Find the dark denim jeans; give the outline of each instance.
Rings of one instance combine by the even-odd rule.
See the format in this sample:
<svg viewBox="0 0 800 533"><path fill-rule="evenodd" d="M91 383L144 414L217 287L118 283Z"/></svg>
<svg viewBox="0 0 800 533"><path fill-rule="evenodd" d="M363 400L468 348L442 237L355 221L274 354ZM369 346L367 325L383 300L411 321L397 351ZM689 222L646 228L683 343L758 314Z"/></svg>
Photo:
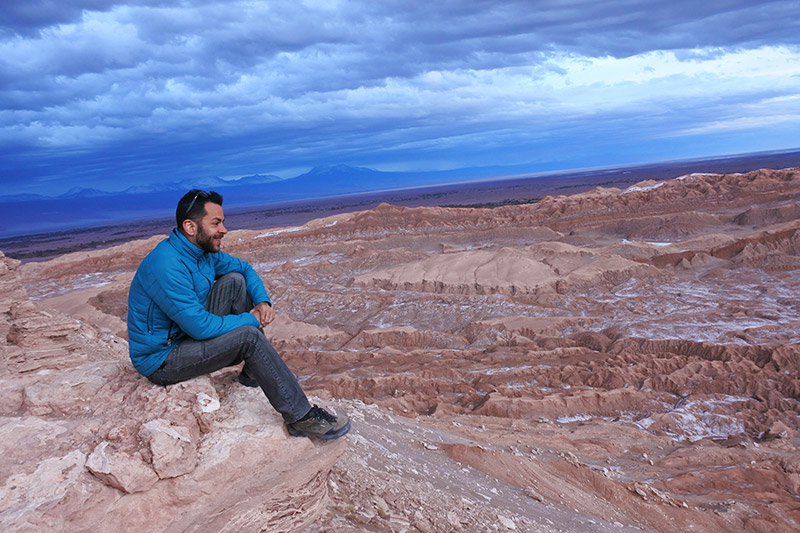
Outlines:
<svg viewBox="0 0 800 533"><path fill-rule="evenodd" d="M283 417L287 423L295 422L308 413L311 407L297 379L265 336L261 329L250 326L244 326L214 338L200 341L189 338L183 341L171 351L163 366L147 378L157 385L170 385L246 361L243 369L251 377L256 380L271 404ZM220 316L248 312L254 306L247 292L245 278L239 273L230 273L219 278L215 283L206 306L207 311Z"/></svg>

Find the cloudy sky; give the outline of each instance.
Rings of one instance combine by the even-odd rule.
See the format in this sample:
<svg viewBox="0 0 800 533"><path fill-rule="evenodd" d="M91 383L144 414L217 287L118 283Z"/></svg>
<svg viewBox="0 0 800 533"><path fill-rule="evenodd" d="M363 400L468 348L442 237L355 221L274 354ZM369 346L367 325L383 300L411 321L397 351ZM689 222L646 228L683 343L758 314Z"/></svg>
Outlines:
<svg viewBox="0 0 800 533"><path fill-rule="evenodd" d="M521 164L533 171L605 166L800 147L800 3L795 0L607 0L435 0L135 0L3 0L0 10L0 173L4 194L31 192L55 195L77 186L120 191L128 186L206 176L233 178L259 173L291 178L314 167L341 163L384 170L429 170Z"/></svg>

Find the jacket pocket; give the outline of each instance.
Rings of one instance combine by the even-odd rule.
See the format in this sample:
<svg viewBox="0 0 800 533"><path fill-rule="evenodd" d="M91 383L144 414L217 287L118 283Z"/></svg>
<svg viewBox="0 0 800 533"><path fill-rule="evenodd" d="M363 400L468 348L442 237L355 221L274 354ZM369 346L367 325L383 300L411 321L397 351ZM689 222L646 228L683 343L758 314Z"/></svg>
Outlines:
<svg viewBox="0 0 800 533"><path fill-rule="evenodd" d="M153 318L155 307L155 302L151 301L148 308L147 317L147 329L148 333L152 334L154 325L153 322Z"/></svg>
<svg viewBox="0 0 800 533"><path fill-rule="evenodd" d="M167 338L168 342L172 343L181 336L183 332L181 330L175 322L170 322L170 326L168 331ZM173 334L173 327L176 330Z"/></svg>

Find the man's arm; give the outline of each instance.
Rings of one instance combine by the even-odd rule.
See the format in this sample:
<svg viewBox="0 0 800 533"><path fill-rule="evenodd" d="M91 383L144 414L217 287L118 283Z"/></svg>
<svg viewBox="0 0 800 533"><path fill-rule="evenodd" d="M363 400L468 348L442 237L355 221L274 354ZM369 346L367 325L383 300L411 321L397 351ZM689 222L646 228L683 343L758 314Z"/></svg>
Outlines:
<svg viewBox="0 0 800 533"><path fill-rule="evenodd" d="M263 282L255 270L248 262L232 256L224 252L213 254L215 262L215 274L218 276L233 272L239 272L245 277L248 293L252 301L256 304L267 303L271 310L271 302Z"/></svg>
<svg viewBox="0 0 800 533"><path fill-rule="evenodd" d="M151 285L146 288L148 294L158 306L171 320L177 324L184 333L197 340L202 340L219 336L239 327L247 325L258 327L261 323L257 316L250 313L235 315L218 316L208 312L200 301L194 290L191 274L187 269L171 267L166 263L162 265L154 265L154 270L158 275L153 276Z"/></svg>
<svg viewBox="0 0 800 533"><path fill-rule="evenodd" d="M232 272L238 272L244 275L246 281L248 293L252 301L256 303L254 307L250 312L258 319L262 328L271 323L275 317L275 313L263 282L255 270L248 262L229 255L223 252L215 253L215 274L222 275Z"/></svg>

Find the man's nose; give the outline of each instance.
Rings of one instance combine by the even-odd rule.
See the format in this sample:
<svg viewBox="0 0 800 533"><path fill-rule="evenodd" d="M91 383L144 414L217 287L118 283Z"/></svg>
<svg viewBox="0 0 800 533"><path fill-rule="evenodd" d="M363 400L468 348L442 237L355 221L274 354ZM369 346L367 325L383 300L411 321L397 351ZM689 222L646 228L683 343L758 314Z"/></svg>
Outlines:
<svg viewBox="0 0 800 533"><path fill-rule="evenodd" d="M225 234L227 233L227 229L225 228L224 224L220 224L217 229L218 229L218 233Z"/></svg>

